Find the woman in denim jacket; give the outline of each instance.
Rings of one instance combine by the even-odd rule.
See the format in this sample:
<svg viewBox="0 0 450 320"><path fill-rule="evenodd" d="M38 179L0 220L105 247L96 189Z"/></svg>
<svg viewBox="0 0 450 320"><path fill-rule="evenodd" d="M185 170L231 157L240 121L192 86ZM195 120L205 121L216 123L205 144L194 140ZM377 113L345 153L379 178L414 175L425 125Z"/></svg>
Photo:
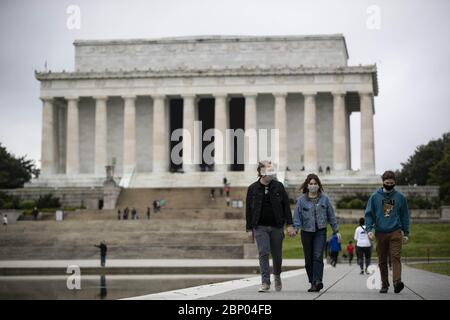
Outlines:
<svg viewBox="0 0 450 320"><path fill-rule="evenodd" d="M301 240L303 247L305 262L305 266L311 287L307 292L319 292L323 287L322 281L324 264L323 261L323 253L326 247L326 240L327 224L330 224L334 234L341 238L334 210L329 199L323 192L323 188L319 177L315 174L309 174L300 189L303 194L298 198L296 207L294 213L294 227L297 233L301 229Z"/></svg>

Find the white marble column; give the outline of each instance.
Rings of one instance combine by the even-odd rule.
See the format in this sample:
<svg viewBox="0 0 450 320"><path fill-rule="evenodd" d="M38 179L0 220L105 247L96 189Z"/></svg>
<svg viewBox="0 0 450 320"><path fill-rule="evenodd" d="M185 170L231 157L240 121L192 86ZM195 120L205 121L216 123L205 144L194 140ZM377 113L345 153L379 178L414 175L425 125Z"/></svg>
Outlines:
<svg viewBox="0 0 450 320"><path fill-rule="evenodd" d="M333 92L333 159L333 169L338 172L347 169L347 148L346 125L347 119L346 119L345 96L345 92Z"/></svg>
<svg viewBox="0 0 450 320"><path fill-rule="evenodd" d="M227 94L215 94L215 120L214 124L215 128L218 132L218 137L215 137L215 151L214 155L215 165L215 171L220 172L226 172L228 167L226 159L226 155L228 148L226 144L227 115Z"/></svg>
<svg viewBox="0 0 450 320"><path fill-rule="evenodd" d="M95 108L95 176L106 176L107 154L107 96L95 96L94 98L96 103Z"/></svg>
<svg viewBox="0 0 450 320"><path fill-rule="evenodd" d="M350 129L350 117L351 113L347 111L346 114L346 125L345 129L346 135L346 168L347 170L351 170L351 148Z"/></svg>
<svg viewBox="0 0 450 320"><path fill-rule="evenodd" d="M67 123L66 162L66 175L75 175L80 173L80 165L79 142L79 118L78 97L66 97L67 103Z"/></svg>
<svg viewBox="0 0 450 320"><path fill-rule="evenodd" d="M287 161L287 123L286 100L287 93L274 93L275 101L275 108L274 113L275 117L274 122L274 128L278 130L279 134L278 149L279 154L278 165L278 171L286 171Z"/></svg>
<svg viewBox="0 0 450 320"><path fill-rule="evenodd" d="M368 174L375 174L375 167L374 144L374 129L373 118L374 110L372 100L373 102L373 97L371 92L360 92L361 127L361 172Z"/></svg>
<svg viewBox="0 0 450 320"><path fill-rule="evenodd" d="M258 148L258 144L256 135L257 125L257 119L256 100L257 94L255 93L244 94L245 98L245 130L244 153L244 170L246 174L251 175L255 175L256 173L258 156L257 152Z"/></svg>
<svg viewBox="0 0 450 320"><path fill-rule="evenodd" d="M123 160L124 173L132 173L136 166L136 109L135 104L136 96L132 95L123 96L124 102L124 127Z"/></svg>
<svg viewBox="0 0 450 320"><path fill-rule="evenodd" d="M195 95L183 95L183 129L189 133L189 136L183 137L183 168L184 172L195 172L197 167L194 163L194 132L195 110Z"/></svg>
<svg viewBox="0 0 450 320"><path fill-rule="evenodd" d="M168 150L168 146L169 142L168 137L168 132L166 115L165 96L163 95L154 95L153 98L153 172L167 172L169 167Z"/></svg>
<svg viewBox="0 0 450 320"><path fill-rule="evenodd" d="M56 108L53 102L53 99L48 97L40 97L43 103L42 116L42 129L41 152L41 172L42 176L46 176L51 175L57 173L58 162L57 155L58 147L57 149L56 128L57 124L56 119Z"/></svg>
<svg viewBox="0 0 450 320"><path fill-rule="evenodd" d="M317 152L316 129L316 92L306 92L302 95L304 95L304 165L306 173L312 173L317 171Z"/></svg>

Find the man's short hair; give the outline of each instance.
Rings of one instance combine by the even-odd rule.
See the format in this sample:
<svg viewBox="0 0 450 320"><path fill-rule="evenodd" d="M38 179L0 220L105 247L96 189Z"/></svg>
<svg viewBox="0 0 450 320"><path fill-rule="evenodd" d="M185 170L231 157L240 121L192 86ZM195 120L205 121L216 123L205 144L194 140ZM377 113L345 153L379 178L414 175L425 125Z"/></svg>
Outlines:
<svg viewBox="0 0 450 320"><path fill-rule="evenodd" d="M261 174L261 169L266 167L268 164L272 164L273 163L269 160L263 160L258 162L257 173L258 171L258 175L259 177L263 176Z"/></svg>
<svg viewBox="0 0 450 320"><path fill-rule="evenodd" d="M394 181L396 180L395 175L396 174L392 171L385 171L382 176L382 181L388 180L389 179L393 179Z"/></svg>

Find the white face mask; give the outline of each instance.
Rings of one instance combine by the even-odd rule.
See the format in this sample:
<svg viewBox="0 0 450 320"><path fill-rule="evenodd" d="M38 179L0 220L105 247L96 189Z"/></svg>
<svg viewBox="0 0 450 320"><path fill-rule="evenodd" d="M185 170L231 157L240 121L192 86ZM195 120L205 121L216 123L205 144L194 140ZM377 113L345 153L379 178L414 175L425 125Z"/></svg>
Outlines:
<svg viewBox="0 0 450 320"><path fill-rule="evenodd" d="M263 173L262 171L262 176L266 182L269 182L276 178L276 171L271 168L270 169L266 169Z"/></svg>
<svg viewBox="0 0 450 320"><path fill-rule="evenodd" d="M313 193L317 193L319 189L319 185L308 185L308 188L309 192Z"/></svg>

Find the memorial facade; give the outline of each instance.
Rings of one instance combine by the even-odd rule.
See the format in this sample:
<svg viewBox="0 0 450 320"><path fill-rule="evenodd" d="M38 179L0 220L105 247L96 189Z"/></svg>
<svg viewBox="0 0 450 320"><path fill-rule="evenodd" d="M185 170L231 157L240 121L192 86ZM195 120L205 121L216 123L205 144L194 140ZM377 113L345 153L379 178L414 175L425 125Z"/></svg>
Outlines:
<svg viewBox="0 0 450 320"><path fill-rule="evenodd" d="M274 158L281 179L294 183L300 182L307 173L321 171L328 183L376 181L374 145L374 97L378 95L377 70L375 65L349 66L347 48L344 35L304 36L210 36L131 40L75 40L75 71L49 72L35 72L41 85L40 96L43 105L41 175L33 184L51 186L100 186L105 179L105 167L113 164L115 177L123 187L220 186L225 175L237 185L246 185L255 179L255 162L249 160L250 149L256 152L255 159ZM361 112L361 170L351 171L350 116L352 112ZM238 130L259 132L257 142L231 137L226 131ZM204 139L204 133L209 129L214 129L225 137L219 151L218 135ZM201 157L211 145L215 147L212 164ZM175 161L172 154L181 147L182 152L177 152L182 161ZM178 129L185 133L174 139L173 132ZM277 132L274 140L270 132ZM272 152L275 146L276 158Z"/></svg>

